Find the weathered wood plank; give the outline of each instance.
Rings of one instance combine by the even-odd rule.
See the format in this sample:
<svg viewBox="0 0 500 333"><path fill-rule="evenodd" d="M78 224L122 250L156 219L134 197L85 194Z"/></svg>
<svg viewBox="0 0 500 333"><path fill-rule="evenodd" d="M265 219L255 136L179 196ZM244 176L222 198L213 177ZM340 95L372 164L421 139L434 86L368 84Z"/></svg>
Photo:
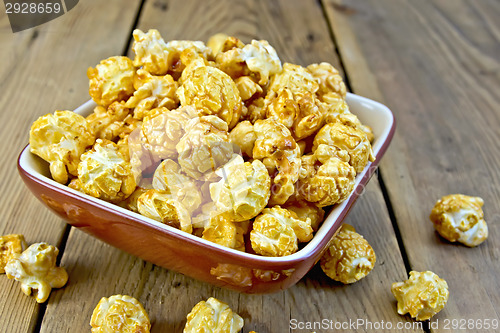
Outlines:
<svg viewBox="0 0 500 333"><path fill-rule="evenodd" d="M374 178L348 219L372 244L378 256L377 266L368 278L351 286L344 286L331 282L317 267L297 285L284 292L268 295L246 295L214 287L165 269L153 266L106 245L77 230L72 230L62 262L69 270L70 284L63 289L54 291L54 301L49 304L42 327L43 332L58 332L88 330L90 317L93 309L101 297L116 294L129 294L139 299L149 313L153 325L152 332L181 332L185 322L185 316L198 301L213 296L223 300L244 317L246 323L243 332L254 330L258 332L279 332L300 331L290 329L290 319L301 321L317 321L323 318L340 322L368 318L373 322L384 320L395 324L409 320L397 315L390 300L390 282L404 278L406 273L379 186ZM261 1L155 1L145 1L138 26L143 30L157 28L165 40L178 39L206 40L212 34L220 32L236 35L247 43L251 38L266 39L277 49L283 60L305 65L315 62L327 61L340 66L320 5L314 1L281 1L277 2ZM421 331L416 328L401 331ZM364 331L360 328L347 331Z"/></svg>
<svg viewBox="0 0 500 333"><path fill-rule="evenodd" d="M72 109L88 99L87 88L86 68L106 57L121 52L129 34L130 25L135 17L135 10L140 1L127 1L128 6L123 6L123 1L90 1L83 1L74 9L60 18L38 27L14 34L10 29L7 16L2 13L0 17L0 39L2 43L0 50L0 89L0 121L2 128L0 139L2 158L0 190L2 194L0 198L0 234L17 233L24 234L28 243L44 241L59 246L67 225L42 206L23 184L17 173L16 164L18 154L27 143L30 125L37 117L58 109ZM35 300L22 294L19 284L1 275L0 283L0 332L25 332L32 331L36 325L40 306L36 304Z"/></svg>
<svg viewBox="0 0 500 333"><path fill-rule="evenodd" d="M465 320L499 319L500 299L498 295L499 283L499 215L496 203L500 197L500 174L497 167L500 162L500 149L498 145L500 118L498 110L500 61L500 26L497 19L500 13L500 3L493 1L374 1L352 2L332 0L325 2L351 85L354 92L374 98L387 104L396 114L398 128L392 147L383 161L381 170L409 258L410 267L415 270L432 270L449 282L450 299L445 309L433 321L440 320L442 325L433 331L444 331L443 320ZM445 194L460 193L482 196L485 201L485 212L490 234L489 239L479 247L470 249L463 246L450 244L436 234L428 217L435 201Z"/></svg>

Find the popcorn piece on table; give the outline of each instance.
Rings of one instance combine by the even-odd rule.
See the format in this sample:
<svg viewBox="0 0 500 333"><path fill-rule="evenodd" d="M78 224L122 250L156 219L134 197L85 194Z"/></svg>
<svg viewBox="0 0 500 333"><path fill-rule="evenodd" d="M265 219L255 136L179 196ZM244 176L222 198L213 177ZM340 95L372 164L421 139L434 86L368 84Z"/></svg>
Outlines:
<svg viewBox="0 0 500 333"><path fill-rule="evenodd" d="M131 59L123 56L114 56L101 61L95 68L90 67L87 71L87 75L89 79L89 93L93 100L99 105L106 107L117 101L126 101L134 92L134 78L136 71Z"/></svg>
<svg viewBox="0 0 500 333"><path fill-rule="evenodd" d="M130 133L137 124L137 120L133 120L129 110L123 102L114 102L107 108L101 106L97 106L92 114L91 114L86 118L89 128L96 138L98 138L113 141L119 137Z"/></svg>
<svg viewBox="0 0 500 333"><path fill-rule="evenodd" d="M178 154L178 161L183 171L189 176L196 179L215 170L229 161L233 153L233 148L228 135L228 126L223 120L216 116L203 116L199 118L194 118L189 121L185 128L185 133L176 146Z"/></svg>
<svg viewBox="0 0 500 333"><path fill-rule="evenodd" d="M344 150L348 152L349 156L349 164L354 167L357 173L361 172L369 162L367 161L374 161L375 157L374 157L371 145L365 133L358 129L337 122L327 124L321 128L314 138L313 149L313 153L321 144L325 144L340 150Z"/></svg>
<svg viewBox="0 0 500 333"><path fill-rule="evenodd" d="M298 242L306 242L313 238L313 232L310 219L304 221L299 219L296 214L279 206L275 206L271 208L265 208L259 216L257 216L253 224L253 229L250 233L250 237L252 248L257 253L266 256L284 256L289 255L297 251L298 247Z"/></svg>
<svg viewBox="0 0 500 333"><path fill-rule="evenodd" d="M195 333L199 332L212 333L220 332L229 333L238 333L243 328L244 320L237 314L232 311L227 304L211 297L206 301L201 301L195 305L191 311L187 316L187 321L183 333Z"/></svg>
<svg viewBox="0 0 500 333"><path fill-rule="evenodd" d="M53 179L58 182L64 184L68 181L69 175L78 176L77 168L80 160L80 156L84 153L86 148L94 144L95 139L84 117L81 116L71 111L55 111L54 114L48 114L37 119L31 126L29 139L31 152L39 156L50 164L50 171Z"/></svg>
<svg viewBox="0 0 500 333"><path fill-rule="evenodd" d="M320 260L321 267L325 274L334 280L347 284L353 283L365 277L374 267L376 260L376 256L371 246L360 234L356 233L354 228L348 224L343 224L339 232L333 237L327 250Z"/></svg>
<svg viewBox="0 0 500 333"><path fill-rule="evenodd" d="M147 191L140 196L137 201L137 207L140 214L176 228L188 233L192 233L191 217L188 211L178 200L174 199L171 195L164 192L152 189Z"/></svg>
<svg viewBox="0 0 500 333"><path fill-rule="evenodd" d="M298 194L307 201L311 202L320 207L329 206L343 201L353 192L356 173L353 167L339 158L331 154L325 156L318 154L324 150L319 148L315 153L302 156L302 161L300 177L297 188Z"/></svg>
<svg viewBox="0 0 500 333"><path fill-rule="evenodd" d="M0 237L0 274L5 273L5 267L9 260L16 258L20 255L27 246L23 235L19 234L11 234L5 235Z"/></svg>
<svg viewBox="0 0 500 333"><path fill-rule="evenodd" d="M269 202L270 205L281 204L285 203L295 190L294 185L299 177L300 167L301 163L300 156L300 149L287 127L273 119L257 120L254 127L256 139L252 153L254 159L261 159L271 175L274 176L272 180L271 195Z"/></svg>
<svg viewBox="0 0 500 333"><path fill-rule="evenodd" d="M346 94L346 87L344 82L340 74L337 69L330 64L325 62L318 64L312 64L307 66L307 70L311 73L314 78L319 85L319 89L317 93L320 97L328 93L332 93L345 100Z"/></svg>
<svg viewBox="0 0 500 333"><path fill-rule="evenodd" d="M164 159L156 170L153 177L153 188L157 190L165 192L169 194L183 205L187 209L189 213L193 213L200 205L202 201L200 189L196 184L194 180L182 174L180 166L175 161L168 159Z"/></svg>
<svg viewBox="0 0 500 333"><path fill-rule="evenodd" d="M441 279L434 273L430 271L421 272L411 271L409 279L404 282L398 282L392 284L391 290L397 301L398 313L402 315L408 313L417 320L421 321L428 320L444 308L449 296L448 286L445 280Z"/></svg>
<svg viewBox="0 0 500 333"><path fill-rule="evenodd" d="M251 219L259 214L267 204L270 196L270 177L266 168L260 160L254 160L251 162L245 162L241 156L235 154L232 160L215 172L221 177L220 182L212 183L210 187L211 198L215 203L218 212L225 215L232 221L239 222Z"/></svg>
<svg viewBox="0 0 500 333"><path fill-rule="evenodd" d="M245 230L241 225L240 227L241 222L233 222L223 215L216 212L211 212L211 216L202 233L202 238L217 244L244 252L245 250L244 234Z"/></svg>
<svg viewBox="0 0 500 333"><path fill-rule="evenodd" d="M45 302L48 298L52 288L60 288L64 286L68 279L68 275L65 269L61 267L56 267L56 261L59 251L56 247L43 243L35 243L26 249L20 256L10 260L4 268L8 278L13 278L17 281L21 282L21 289L27 295L31 295L33 289L37 289L36 300L39 304Z"/></svg>
<svg viewBox="0 0 500 333"><path fill-rule="evenodd" d="M81 188L86 194L109 201L117 203L127 198L136 189L136 180L131 166L129 162L120 152L117 145L110 141L98 139L92 149L81 155L81 161L78 167L78 178L81 183Z"/></svg>
<svg viewBox="0 0 500 333"><path fill-rule="evenodd" d="M165 107L170 110L175 109L179 103L176 93L179 84L169 75L159 76L154 76L142 69L137 70L136 91L127 101L125 105L130 108L134 108L134 118L141 120L153 109Z"/></svg>
<svg viewBox="0 0 500 333"><path fill-rule="evenodd" d="M212 66L207 66L202 60L198 59L191 62L182 73L182 85L178 88L177 93L182 106L189 105L195 106L200 116L207 115L216 115L226 122L230 130L238 123L240 117L243 104L240 97L238 88L233 80L224 72Z"/></svg>
<svg viewBox="0 0 500 333"><path fill-rule="evenodd" d="M430 219L433 223L435 228L442 237L452 242L459 242L467 246L472 247L479 245L487 239L488 235L488 228L484 218L482 207L484 203L483 199L479 197L475 197L458 194L443 196L435 205L430 215Z"/></svg>
<svg viewBox="0 0 500 333"><path fill-rule="evenodd" d="M113 332L132 333L149 333L151 326L149 318L141 303L136 299L127 295L114 295L108 298L102 297L93 312L90 322L92 333L109 333Z"/></svg>
<svg viewBox="0 0 500 333"><path fill-rule="evenodd" d="M140 141L143 147L152 154L155 159L173 159L177 158L177 154L176 145L178 144L185 132L185 128L189 120L197 116L197 112L192 106L188 106L169 111L167 108L159 108L151 110L145 118L142 124L140 134Z"/></svg>

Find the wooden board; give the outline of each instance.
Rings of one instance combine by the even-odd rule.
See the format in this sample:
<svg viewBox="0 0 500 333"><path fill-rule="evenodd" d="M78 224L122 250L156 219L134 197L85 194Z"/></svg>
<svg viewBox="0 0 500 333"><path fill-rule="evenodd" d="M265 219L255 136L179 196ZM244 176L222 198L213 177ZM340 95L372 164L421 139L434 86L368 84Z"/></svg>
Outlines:
<svg viewBox="0 0 500 333"><path fill-rule="evenodd" d="M57 109L67 109L71 110L88 99L88 80L86 76L87 66L94 66L100 59L122 52L130 31L130 26L134 20L139 1L128 1L126 6L122 6L123 1L105 1L87 0L80 2L76 8L58 19L38 27L14 34L11 31L6 14L0 15L0 38L2 42L0 49L1 64L0 69L0 122L2 126L0 137L2 156L0 191L0 208L2 220L0 224L0 234L19 233L24 234L28 243L45 242L59 246L65 237L66 224L42 206L23 184L16 170L17 156L27 143L30 124L43 114L50 113ZM36 328L39 314L43 314L44 306L40 307L33 299L22 294L19 284L1 275L0 280L0 332L29 332Z"/></svg>
<svg viewBox="0 0 500 333"><path fill-rule="evenodd" d="M405 323L409 320L396 314L394 301L390 292L390 283L405 278L406 272L378 183L374 178L349 217L348 222L356 226L374 247L378 257L376 268L367 278L351 286L345 286L329 281L317 266L297 285L285 291L269 295L246 295L215 287L150 264L106 245L77 230L72 230L62 260L70 275L70 283L63 289L54 291L42 324L42 332L88 331L91 312L101 297L116 294L129 294L139 299L149 314L153 325L152 332L182 332L186 315L198 301L213 296L226 302L245 319L244 333L253 330L262 333L298 331L290 329L290 320L315 322L324 319L342 323L369 317L391 322L395 325L400 322ZM165 40L176 39L206 40L210 35L221 31L238 36L247 43L251 38L267 39L277 50L283 60L305 65L315 62L327 61L339 66L337 57L321 7L314 1L245 2L221 1L156 1L145 1L138 25L144 31L150 28L158 28ZM410 329L400 331L412 332L422 330ZM364 331L352 329L347 331Z"/></svg>
<svg viewBox="0 0 500 333"><path fill-rule="evenodd" d="M445 310L430 322L442 321L436 332L445 331L443 324L445 320L498 320L500 304L498 276L500 272L499 257L499 219L498 204L500 196L500 149L498 143L500 123L499 101L500 33L498 1L367 1L353 2L332 0L325 3L347 74L354 92L374 98L385 103L394 111L399 125L391 148L382 162L382 174L409 259L410 268L418 271L431 270L449 282L450 298ZM448 243L437 235L428 217L434 204L442 195L460 193L479 196L485 199L485 212L490 234L485 244L473 249Z"/></svg>

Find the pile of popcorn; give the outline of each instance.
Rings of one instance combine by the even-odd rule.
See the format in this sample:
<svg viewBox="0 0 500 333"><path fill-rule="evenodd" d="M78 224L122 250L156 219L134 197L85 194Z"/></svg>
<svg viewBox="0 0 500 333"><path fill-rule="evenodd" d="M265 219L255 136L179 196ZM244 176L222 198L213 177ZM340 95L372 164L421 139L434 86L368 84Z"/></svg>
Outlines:
<svg viewBox="0 0 500 333"><path fill-rule="evenodd" d="M49 163L52 179L92 196L111 202L158 221L224 246L266 256L286 256L298 251L300 243L308 242L323 221L324 208L344 201L353 191L355 178L374 158L371 146L373 135L370 128L362 124L345 103L346 88L338 71L328 63L313 64L305 67L289 63L282 64L274 48L264 39L245 44L236 38L221 34L213 35L206 44L199 41L164 41L157 30L141 31L135 29L133 47L135 58L116 56L106 59L87 71L90 95L97 104L93 113L85 118L70 111L58 111L41 117L33 123L30 133L30 150Z"/></svg>

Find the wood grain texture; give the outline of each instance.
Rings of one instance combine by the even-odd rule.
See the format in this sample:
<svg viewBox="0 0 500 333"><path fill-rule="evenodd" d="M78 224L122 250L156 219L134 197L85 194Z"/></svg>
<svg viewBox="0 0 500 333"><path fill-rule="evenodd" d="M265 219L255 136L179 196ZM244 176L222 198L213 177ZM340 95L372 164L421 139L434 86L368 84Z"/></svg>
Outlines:
<svg viewBox="0 0 500 333"><path fill-rule="evenodd" d="M327 10L351 85L355 93L372 97L387 104L395 113L399 125L391 148L382 162L381 170L409 258L410 267L415 270L432 270L449 283L450 299L446 307L434 320L455 320L499 319L500 298L499 293L499 219L498 203L500 198L500 149L498 143L500 135L500 113L497 105L500 95L500 44L499 3L494 1L372 1L354 2L333 0L325 2ZM484 197L486 220L489 226L489 238L484 244L472 249L449 243L438 236L428 218L431 208L441 196L454 192ZM433 331L445 331L442 325Z"/></svg>
<svg viewBox="0 0 500 333"><path fill-rule="evenodd" d="M32 122L42 115L52 112L57 109L73 109L88 99L88 80L86 76L86 67L95 65L99 60L122 51L128 37L130 24L134 21L138 1L128 1L128 6L121 6L124 1L82 1L74 10L55 20L35 28L14 34L10 29L7 16L2 13L0 17L0 64L0 111L0 122L2 126L0 133L0 143L2 153L0 195L0 234L19 233L24 234L28 244L45 241L59 247L67 225L42 206L23 184L16 170L17 156L27 143L29 130ZM33 298L25 296L21 291L18 283L8 279L3 274L0 278L0 332L30 332L36 327L40 307Z"/></svg>
<svg viewBox="0 0 500 333"><path fill-rule="evenodd" d="M313 330L290 329L290 320L316 322L325 319L335 322L348 322L369 317L372 322L389 321L394 325L410 321L397 315L390 290L390 282L405 278L406 272L378 183L374 178L346 221L357 227L373 246L378 256L376 268L367 278L353 285L347 286L331 282L317 266L297 285L285 291L268 295L247 295L211 286L174 272L150 264L104 244L77 230L72 230L62 260L70 275L70 283L63 289L55 291L46 311L42 327L42 332L88 331L90 317L95 306L101 297L116 294L129 294L139 299L149 314L153 325L152 332L182 332L187 314L198 301L212 296L226 302L245 319L244 333L254 330L260 333L309 332ZM160 31L165 40L178 39L206 40L210 35L222 31L236 36L247 42L254 38L269 40L283 60L305 65L315 62L327 61L339 66L337 57L322 10L316 1L191 1L155 1L145 1L138 25L143 31L153 27ZM366 331L362 327L346 331ZM422 331L410 328L402 332Z"/></svg>

